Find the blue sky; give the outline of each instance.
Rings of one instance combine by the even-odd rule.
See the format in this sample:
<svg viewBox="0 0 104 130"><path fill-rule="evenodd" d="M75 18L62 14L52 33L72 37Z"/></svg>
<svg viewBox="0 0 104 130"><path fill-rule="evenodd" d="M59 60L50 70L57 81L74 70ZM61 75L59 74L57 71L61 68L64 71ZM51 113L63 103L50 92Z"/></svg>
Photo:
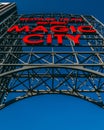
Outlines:
<svg viewBox="0 0 104 130"><path fill-rule="evenodd" d="M67 13L78 14L88 14L92 15L91 14L95 16L101 20L101 19L104 20L103 15L103 9L104 1L102 0L79 0L81 1L75 0L36 0L38 1L32 0L8 0L11 2L16 2L18 6L18 9L19 13L30 13L34 12L39 13L39 12L43 13L44 11L44 13L51 12ZM6 2L4 1L9 1L7 0L0 0L1 1Z"/></svg>
<svg viewBox="0 0 104 130"><path fill-rule="evenodd" d="M0 111L0 130L8 130L6 129L13 130L64 130L99 130L103 129L104 125L104 110L88 102L72 97L57 95L47 95L45 96L40 96L34 97L21 101L9 106L6 108ZM40 13L46 13L50 12L63 13L82 14L86 14L93 15L103 22L104 22L104 1L102 0L72 0L36 0L38 1L32 0L10 0L7 2L16 2L18 7L18 10L19 14ZM2 0L1 2L6 2L6 0Z"/></svg>

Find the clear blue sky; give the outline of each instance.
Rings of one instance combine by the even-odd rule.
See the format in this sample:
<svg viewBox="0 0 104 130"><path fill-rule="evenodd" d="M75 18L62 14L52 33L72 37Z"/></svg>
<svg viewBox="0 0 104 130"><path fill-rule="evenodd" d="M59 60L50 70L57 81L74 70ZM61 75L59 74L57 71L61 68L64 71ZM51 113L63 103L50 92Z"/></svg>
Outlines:
<svg viewBox="0 0 104 130"><path fill-rule="evenodd" d="M104 124L104 110L88 102L81 100L77 98L65 96L57 95L47 95L45 96L40 96L29 98L11 105L4 109L0 111L0 130L103 130ZM17 4L19 13L46 13L51 12L62 13L83 14L87 14L96 16L97 18L103 22L104 22L104 0L36 0L14 0ZM1 2L6 2L6 0L2 0ZM12 0L7 1L9 2L13 2L14 1Z"/></svg>

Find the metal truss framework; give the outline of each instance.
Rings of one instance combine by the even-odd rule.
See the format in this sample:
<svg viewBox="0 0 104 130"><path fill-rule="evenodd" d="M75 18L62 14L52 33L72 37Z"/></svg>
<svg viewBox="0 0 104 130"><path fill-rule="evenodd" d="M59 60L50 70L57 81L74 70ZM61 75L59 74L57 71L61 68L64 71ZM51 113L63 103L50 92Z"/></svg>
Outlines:
<svg viewBox="0 0 104 130"><path fill-rule="evenodd" d="M7 106L15 102L29 97L34 96L45 94L64 94L70 96L74 96L85 100L93 103L103 108L104 108L104 24L99 21L93 16L74 15L70 14L32 14L30 15L23 15L15 16L17 15L12 15L5 20L0 26L4 29L4 28L8 29L10 27L11 23L15 24L26 25L30 25L31 27L36 26L36 24L27 22L20 22L20 17L36 17L41 18L54 17L57 19L61 17L65 18L76 17L80 18L80 17L84 19L84 22L79 23L68 23L67 27L72 24L76 27L80 25L92 25L97 32L96 34L85 34L81 37L79 46L75 46L72 41L69 41L65 39L63 45L59 46L55 38L52 45L48 46L44 43L44 45L38 46L28 46L23 43L22 38L26 33L19 34L15 33L8 34L7 32L3 34L3 29L0 30L0 88L0 110Z"/></svg>

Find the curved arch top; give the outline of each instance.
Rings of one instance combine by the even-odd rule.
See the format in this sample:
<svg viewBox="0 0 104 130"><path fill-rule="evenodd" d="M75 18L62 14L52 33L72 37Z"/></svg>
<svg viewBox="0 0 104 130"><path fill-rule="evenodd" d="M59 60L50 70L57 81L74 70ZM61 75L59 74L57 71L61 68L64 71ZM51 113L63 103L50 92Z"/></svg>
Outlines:
<svg viewBox="0 0 104 130"><path fill-rule="evenodd" d="M64 68L76 70L79 70L91 73L97 75L102 76L100 77L104 77L104 74L97 71L96 71L89 69L79 66L75 66L71 65L72 66L68 65L64 66L65 65L61 65L49 64L51 65L47 64L49 65L35 65L27 67L23 67L18 69L13 70L0 74L0 78L1 77L14 73L17 73L18 72L27 70L32 69L45 68Z"/></svg>
<svg viewBox="0 0 104 130"><path fill-rule="evenodd" d="M93 103L103 108L104 106L104 104L100 94L104 92L103 88L99 88L93 85L98 84L99 81L96 80L96 82L93 81L93 78L96 78L96 75L100 76L103 82L103 74L90 70L86 69L82 67L65 66L49 65L50 66L45 65L47 66L40 66L32 67L34 66L19 68L12 72L12 71L9 72L4 74L3 76L5 77L6 76L7 77L12 74L14 77L10 83L8 89L4 91L6 91L7 96L13 93L20 93L20 96L16 96L13 98L12 98L4 103L2 103L0 107L2 109L11 104L29 97L46 94L62 94L70 96L74 96ZM43 72L44 69L44 73L41 74L40 72ZM30 85L32 85L32 81L33 82L33 86ZM57 84L55 83L57 80ZM52 71L52 73L51 74L51 69ZM52 75L53 75L55 76L53 77ZM83 82L81 81L82 79L83 81ZM34 85L35 82L36 85ZM53 73L54 70L54 75ZM88 79L85 78L87 77ZM76 83L79 82L81 83ZM102 86L102 81L101 84ZM34 76L33 74L34 72ZM22 81L21 79L22 77ZM28 80L29 78L29 82Z"/></svg>

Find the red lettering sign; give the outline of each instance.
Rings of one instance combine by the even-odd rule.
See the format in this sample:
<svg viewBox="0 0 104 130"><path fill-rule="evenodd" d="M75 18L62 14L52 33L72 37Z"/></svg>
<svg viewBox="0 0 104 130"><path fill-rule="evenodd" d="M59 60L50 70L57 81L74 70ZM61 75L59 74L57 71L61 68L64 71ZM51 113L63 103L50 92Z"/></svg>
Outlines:
<svg viewBox="0 0 104 130"><path fill-rule="evenodd" d="M82 35L86 35L86 33L91 35L92 34L97 34L96 29L89 25L85 25L75 26L73 24L71 25L71 23L75 23L76 24L82 22L84 22L83 18L79 17L81 18L69 17L71 18L58 18L56 21L56 18L29 18L21 17L20 20L22 22L32 22L32 25L35 22L34 26L24 25L25 26L18 25L14 25L7 30L8 33L12 33L15 32L19 33L23 32L27 33L27 35L23 37L23 42L28 45L40 45L44 43L46 43L48 45L52 45L53 39L55 39L57 40L57 44L62 45L63 43L63 39L66 39L73 42L75 45L79 45L80 43L80 39ZM68 24L69 22L70 24Z"/></svg>
<svg viewBox="0 0 104 130"><path fill-rule="evenodd" d="M29 45L39 45L43 43L44 42L42 38L45 37L41 34L32 34L25 36L23 39L24 43L28 44ZM38 38L40 39L37 39Z"/></svg>

